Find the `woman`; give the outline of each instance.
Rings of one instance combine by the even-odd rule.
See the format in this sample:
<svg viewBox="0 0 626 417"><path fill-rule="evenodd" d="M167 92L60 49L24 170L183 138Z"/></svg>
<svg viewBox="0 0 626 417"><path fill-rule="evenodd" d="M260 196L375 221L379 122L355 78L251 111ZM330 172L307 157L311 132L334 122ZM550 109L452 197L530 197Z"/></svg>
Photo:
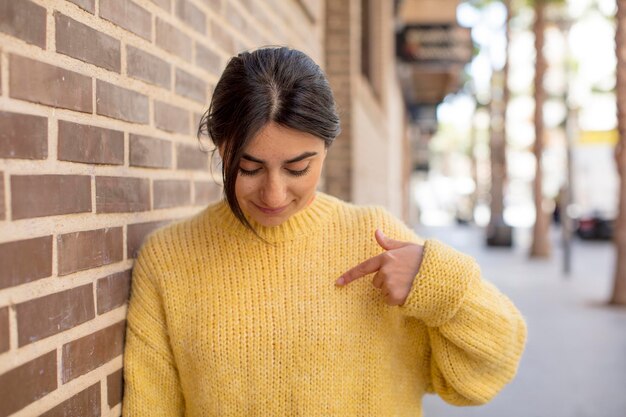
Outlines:
<svg viewBox="0 0 626 417"><path fill-rule="evenodd" d="M433 391L454 405L482 404L492 398L515 374L527 335L524 321L510 301L482 279L476 261L434 240L424 241L382 208L357 207L316 191L326 153L340 128L331 91L322 70L305 54L286 48L266 48L232 58L218 83L202 126L222 156L225 200L212 205L194 217L152 234L143 247L134 268L125 357L125 393L123 412L125 416L420 416L422 394Z"/></svg>

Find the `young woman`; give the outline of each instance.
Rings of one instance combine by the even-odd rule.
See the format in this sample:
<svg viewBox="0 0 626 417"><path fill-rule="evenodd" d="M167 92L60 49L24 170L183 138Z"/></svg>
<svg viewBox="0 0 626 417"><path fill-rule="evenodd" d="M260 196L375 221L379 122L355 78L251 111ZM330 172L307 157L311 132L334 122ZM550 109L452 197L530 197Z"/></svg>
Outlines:
<svg viewBox="0 0 626 417"><path fill-rule="evenodd" d="M124 416L421 416L421 396L432 391L454 405L473 405L489 401L515 374L527 335L524 320L511 302L481 277L477 262L438 241L421 239L382 208L356 206L316 191L326 154L340 129L331 90L321 69L306 54L287 48L268 48L240 54L230 60L218 84L201 128L211 138L223 160L224 200L212 205L194 217L153 233L144 245L134 267L125 356Z"/></svg>

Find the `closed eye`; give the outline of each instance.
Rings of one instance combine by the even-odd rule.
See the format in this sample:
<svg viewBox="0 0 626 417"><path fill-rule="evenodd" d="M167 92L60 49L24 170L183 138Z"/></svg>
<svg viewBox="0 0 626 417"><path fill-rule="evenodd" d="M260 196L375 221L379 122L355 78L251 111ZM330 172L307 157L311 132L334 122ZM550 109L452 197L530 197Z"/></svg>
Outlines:
<svg viewBox="0 0 626 417"><path fill-rule="evenodd" d="M303 176L307 174L309 172L310 168L310 164L303 169L301 170L295 170L286 168L286 169L289 173L290 174L294 176Z"/></svg>

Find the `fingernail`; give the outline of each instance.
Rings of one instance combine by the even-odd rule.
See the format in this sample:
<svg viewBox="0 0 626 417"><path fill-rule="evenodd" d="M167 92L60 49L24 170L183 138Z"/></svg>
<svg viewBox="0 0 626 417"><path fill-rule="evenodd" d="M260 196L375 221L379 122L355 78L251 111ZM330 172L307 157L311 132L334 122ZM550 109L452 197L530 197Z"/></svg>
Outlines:
<svg viewBox="0 0 626 417"><path fill-rule="evenodd" d="M340 277L338 280L337 278L336 285L340 286L344 285L344 281L345 282L343 277Z"/></svg>

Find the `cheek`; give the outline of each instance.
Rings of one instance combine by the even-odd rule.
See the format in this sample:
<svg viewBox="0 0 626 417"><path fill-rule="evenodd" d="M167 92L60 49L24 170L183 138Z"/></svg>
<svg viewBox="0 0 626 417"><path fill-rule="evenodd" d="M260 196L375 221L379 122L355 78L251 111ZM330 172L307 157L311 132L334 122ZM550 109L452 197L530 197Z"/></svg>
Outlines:
<svg viewBox="0 0 626 417"><path fill-rule="evenodd" d="M235 186L235 193L238 199L250 194L259 187L255 184L255 179L251 177L239 176L237 179Z"/></svg>

